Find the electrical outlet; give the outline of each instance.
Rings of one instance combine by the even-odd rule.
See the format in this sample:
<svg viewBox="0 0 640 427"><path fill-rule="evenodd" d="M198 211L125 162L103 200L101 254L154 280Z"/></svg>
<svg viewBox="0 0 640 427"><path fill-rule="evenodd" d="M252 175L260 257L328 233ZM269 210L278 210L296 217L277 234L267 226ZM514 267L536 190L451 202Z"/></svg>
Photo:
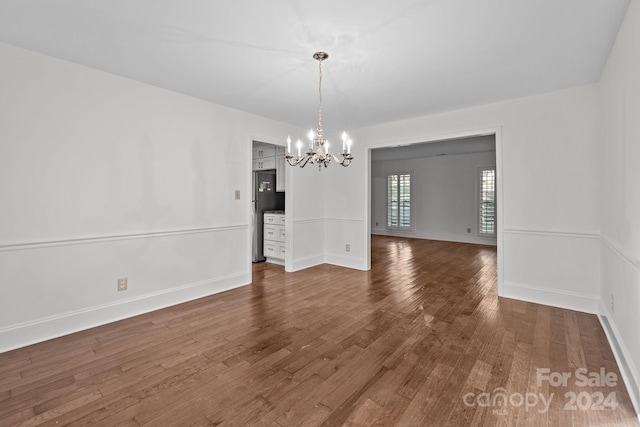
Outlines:
<svg viewBox="0 0 640 427"><path fill-rule="evenodd" d="M467 228L467 233L471 233L471 228Z"/></svg>
<svg viewBox="0 0 640 427"><path fill-rule="evenodd" d="M120 291L126 291L128 288L128 281L126 277L124 278L118 278L117 283L117 290Z"/></svg>
<svg viewBox="0 0 640 427"><path fill-rule="evenodd" d="M350 252L350 244L346 244L345 246L345 250L346 252Z"/></svg>
<svg viewBox="0 0 640 427"><path fill-rule="evenodd" d="M235 190L235 200L240 200L240 190Z"/></svg>

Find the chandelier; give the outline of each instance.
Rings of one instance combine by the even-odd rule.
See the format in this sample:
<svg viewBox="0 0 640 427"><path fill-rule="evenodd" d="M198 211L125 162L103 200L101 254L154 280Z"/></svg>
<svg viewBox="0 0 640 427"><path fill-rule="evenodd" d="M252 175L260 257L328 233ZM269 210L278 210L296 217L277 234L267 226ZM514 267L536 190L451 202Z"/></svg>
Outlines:
<svg viewBox="0 0 640 427"><path fill-rule="evenodd" d="M289 165L304 167L307 163L318 164L319 171L323 165L327 167L332 160L345 167L349 166L353 158L351 154L351 147L352 141L344 131L342 134L342 148L341 159L329 151L329 142L324 136L322 124L322 61L328 59L328 54L324 52L317 52L312 57L318 61L319 67L319 83L318 90L319 94L318 123L316 133L310 130L308 135L309 143L307 151L302 155L303 143L298 139L296 143L297 153L297 158L291 154L291 138L287 137L287 151L285 158Z"/></svg>

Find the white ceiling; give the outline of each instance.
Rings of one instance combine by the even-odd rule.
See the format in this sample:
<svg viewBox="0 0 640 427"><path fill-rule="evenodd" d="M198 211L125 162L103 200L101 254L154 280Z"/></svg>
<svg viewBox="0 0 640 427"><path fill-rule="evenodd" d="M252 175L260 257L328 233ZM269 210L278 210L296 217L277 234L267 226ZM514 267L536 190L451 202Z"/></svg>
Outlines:
<svg viewBox="0 0 640 427"><path fill-rule="evenodd" d="M323 65L324 123L327 134L363 126L546 92L598 81L630 0L326 0L322 1L268 0L205 1L201 0L4 0L0 1L0 41L263 116L308 128L316 124L318 66L311 54L322 49L331 56Z"/></svg>

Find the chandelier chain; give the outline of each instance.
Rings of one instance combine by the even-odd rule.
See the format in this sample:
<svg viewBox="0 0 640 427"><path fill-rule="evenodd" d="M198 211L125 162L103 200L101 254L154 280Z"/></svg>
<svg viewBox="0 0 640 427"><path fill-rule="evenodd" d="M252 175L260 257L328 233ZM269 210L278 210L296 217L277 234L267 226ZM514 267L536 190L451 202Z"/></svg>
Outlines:
<svg viewBox="0 0 640 427"><path fill-rule="evenodd" d="M317 130L319 139L323 137L322 112L322 100L323 102L322 95L322 63L323 59L322 58L318 60L319 68L319 86L318 90L319 94L318 120L318 126Z"/></svg>

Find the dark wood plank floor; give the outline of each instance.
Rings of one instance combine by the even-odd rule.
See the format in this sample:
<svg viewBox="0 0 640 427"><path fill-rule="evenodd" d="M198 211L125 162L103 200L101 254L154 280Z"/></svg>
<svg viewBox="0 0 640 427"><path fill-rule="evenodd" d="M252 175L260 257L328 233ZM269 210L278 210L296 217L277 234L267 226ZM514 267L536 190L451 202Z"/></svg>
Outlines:
<svg viewBox="0 0 640 427"><path fill-rule="evenodd" d="M460 426L475 425L639 425L603 330L593 315L496 297L496 251L494 247L376 236L372 237L372 271L364 272L326 265L286 274L280 265L255 264L252 285L0 355L0 425L129 425L133 426L244 425ZM615 385L580 385L579 367L588 374L605 372L616 377ZM551 375L571 374L564 385L538 379L541 368Z"/></svg>

